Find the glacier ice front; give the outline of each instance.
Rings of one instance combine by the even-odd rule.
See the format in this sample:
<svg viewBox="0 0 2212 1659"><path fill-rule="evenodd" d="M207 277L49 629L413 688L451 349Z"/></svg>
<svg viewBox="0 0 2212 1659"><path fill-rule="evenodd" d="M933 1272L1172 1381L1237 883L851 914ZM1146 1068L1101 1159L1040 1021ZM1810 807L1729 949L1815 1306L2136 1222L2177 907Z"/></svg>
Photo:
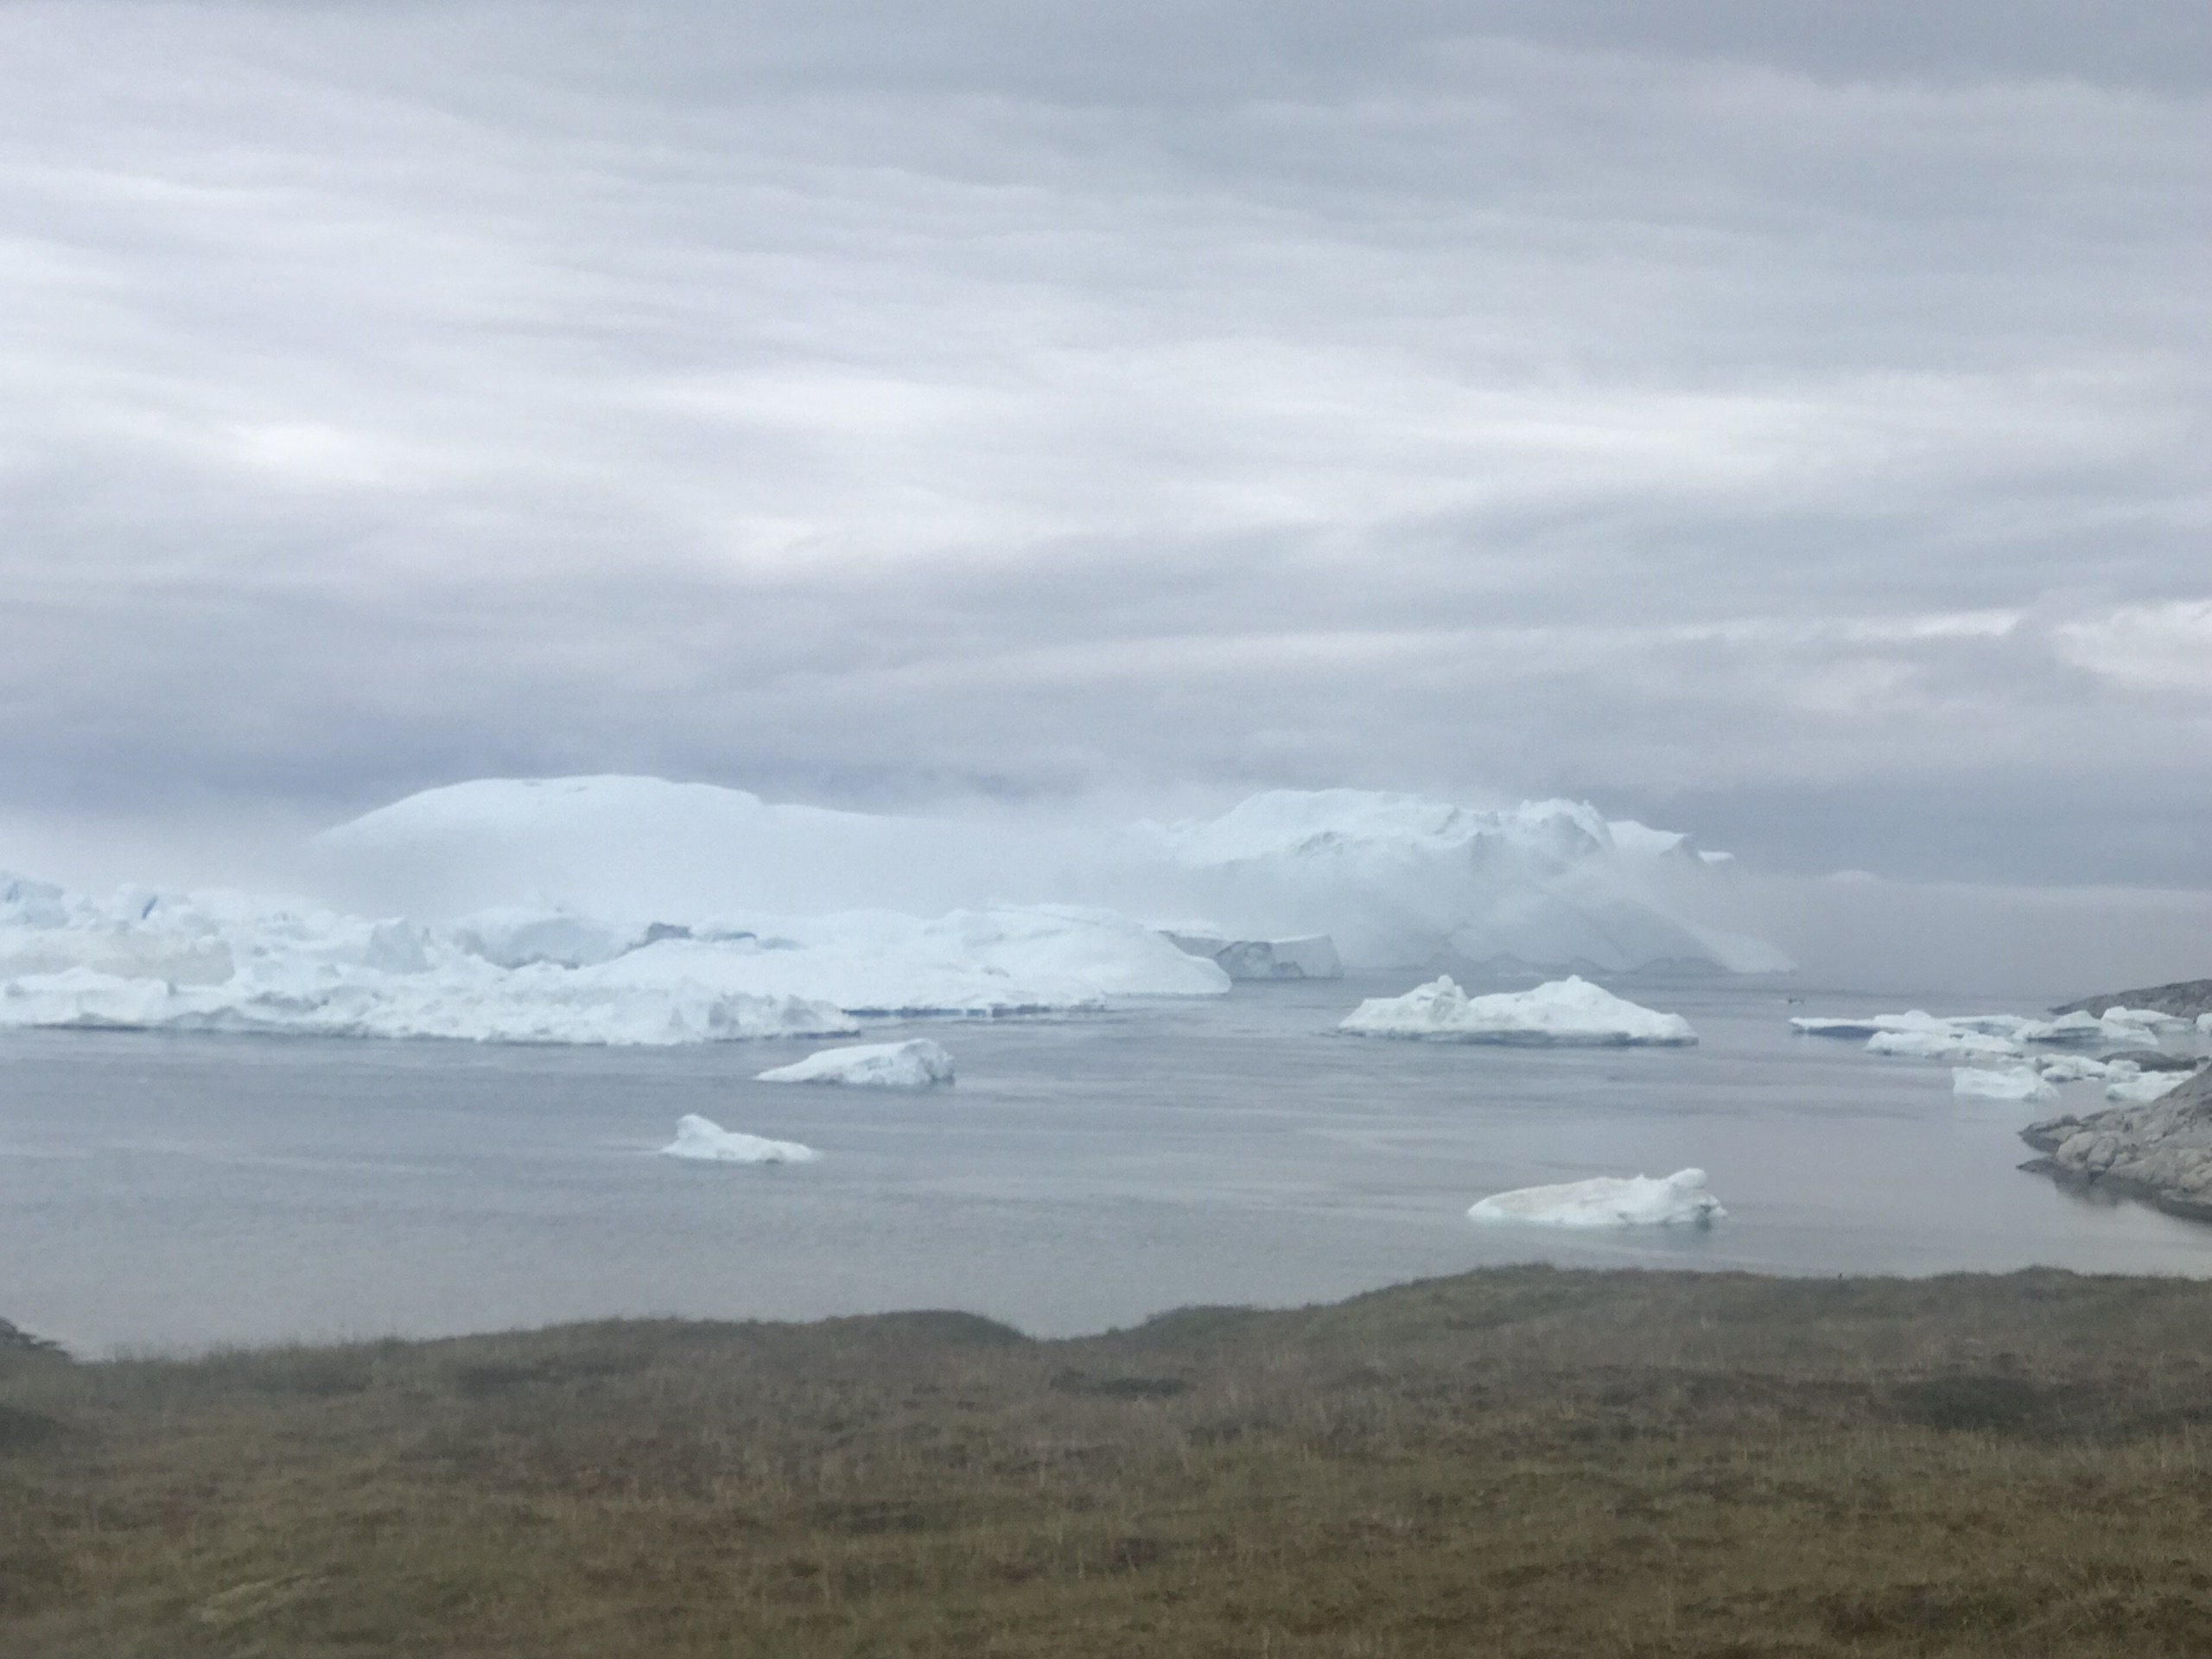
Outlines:
<svg viewBox="0 0 2212 1659"><path fill-rule="evenodd" d="M912 1090L925 1089L955 1081L951 1054L932 1040L919 1039L895 1043L842 1046L819 1052L801 1061L758 1073L756 1080L764 1082L821 1084Z"/></svg>
<svg viewBox="0 0 2212 1659"><path fill-rule="evenodd" d="M0 917L0 1027L77 1027L540 1043L659 1045L758 1038L853 1035L861 1029L857 1015L995 1015L1096 1008L1116 995L1221 995L1230 988L1226 974L1132 920L1109 912L1051 906L963 912L931 920L890 912L857 912L806 918L703 919L694 925L604 920L558 906L503 907L440 925L365 918L231 893L165 894L129 891L105 903L16 880Z"/></svg>
<svg viewBox="0 0 2212 1659"><path fill-rule="evenodd" d="M1597 1178L1579 1182L1514 1190L1481 1199L1468 1210L1470 1219L1486 1224L1511 1224L1582 1228L1687 1225L1704 1226L1726 1217L1726 1211L1707 1187L1707 1173L1693 1166L1663 1178Z"/></svg>
<svg viewBox="0 0 2212 1659"><path fill-rule="evenodd" d="M679 1119L677 1139L661 1150L664 1155L692 1160L746 1164L798 1163L818 1160L820 1154L812 1148L798 1143L776 1141L723 1128L702 1116L687 1115Z"/></svg>
<svg viewBox="0 0 2212 1659"><path fill-rule="evenodd" d="M1447 975L1399 996L1366 999L1338 1028L1351 1034L1464 1043L1601 1046L1681 1046L1696 1043L1696 1033L1681 1015L1651 1011L1574 976L1525 991L1470 996Z"/></svg>

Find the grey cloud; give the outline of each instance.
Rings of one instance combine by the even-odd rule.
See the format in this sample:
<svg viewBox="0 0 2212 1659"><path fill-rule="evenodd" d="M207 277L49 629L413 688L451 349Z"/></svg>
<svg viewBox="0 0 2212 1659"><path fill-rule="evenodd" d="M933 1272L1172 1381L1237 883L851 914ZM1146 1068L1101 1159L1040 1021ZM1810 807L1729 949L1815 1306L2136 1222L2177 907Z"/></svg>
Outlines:
<svg viewBox="0 0 2212 1659"><path fill-rule="evenodd" d="M22 94L0 118L1 760L10 804L155 814L197 792L340 814L419 785L485 772L653 769L865 804L1351 782L1485 796L1571 790L1812 868L1820 861L2194 880L2208 693L2132 679L2064 642L2123 607L2204 597L2207 113L2194 10L1603 5L1161 7L1050 16L1032 7L88 6L0 11ZM2017 823L2056 763L2094 801ZM1947 634L1942 618L1988 610L2018 622Z"/></svg>

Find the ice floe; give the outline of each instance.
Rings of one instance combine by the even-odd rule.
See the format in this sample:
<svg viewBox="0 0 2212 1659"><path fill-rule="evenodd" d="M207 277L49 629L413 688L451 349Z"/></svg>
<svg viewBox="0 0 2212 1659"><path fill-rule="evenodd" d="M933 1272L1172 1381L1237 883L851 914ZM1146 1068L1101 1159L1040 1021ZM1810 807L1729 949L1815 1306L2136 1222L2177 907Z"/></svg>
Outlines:
<svg viewBox="0 0 2212 1659"><path fill-rule="evenodd" d="M820 1084L916 1090L953 1082L954 1068L950 1053L932 1040L920 1039L894 1043L843 1046L821 1051L799 1062L760 1072L756 1080L766 1082Z"/></svg>
<svg viewBox="0 0 2212 1659"><path fill-rule="evenodd" d="M1866 1041L1868 1052L1896 1057L1928 1058L2017 1058L2024 1052L2020 1046L2008 1039L1976 1031L1942 1026L1929 1029L1878 1031Z"/></svg>
<svg viewBox="0 0 2212 1659"><path fill-rule="evenodd" d="M1598 1178L1573 1183L1525 1188L1497 1194L1477 1202L1466 1213L1476 1222L1591 1228L1610 1228L1645 1225L1707 1225L1727 1213L1706 1187L1707 1177L1702 1169L1687 1168L1664 1178Z"/></svg>
<svg viewBox="0 0 2212 1659"><path fill-rule="evenodd" d="M2012 1102L2042 1102L2057 1099L2057 1090L2046 1077L2033 1068L2025 1065L1999 1069L1955 1067L1952 1069L1953 1090L1955 1096Z"/></svg>
<svg viewBox="0 0 2212 1659"><path fill-rule="evenodd" d="M724 1129L702 1116L687 1115L679 1119L676 1140L662 1149L664 1155L695 1160L747 1164L815 1162L821 1156L816 1150L798 1143L776 1141Z"/></svg>
<svg viewBox="0 0 2212 1659"><path fill-rule="evenodd" d="M1536 1045L1688 1045L1698 1039L1688 1022L1679 1015L1656 1012L1621 998L1574 975L1526 990L1470 997L1452 979L1445 976L1399 996L1366 999L1338 1028L1351 1034L1453 1042Z"/></svg>

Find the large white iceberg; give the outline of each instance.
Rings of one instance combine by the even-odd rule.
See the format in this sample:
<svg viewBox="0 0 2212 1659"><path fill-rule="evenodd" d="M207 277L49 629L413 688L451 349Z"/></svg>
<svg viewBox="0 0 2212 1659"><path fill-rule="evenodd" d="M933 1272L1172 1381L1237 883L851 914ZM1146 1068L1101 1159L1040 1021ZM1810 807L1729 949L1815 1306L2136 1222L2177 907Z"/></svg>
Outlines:
<svg viewBox="0 0 2212 1659"><path fill-rule="evenodd" d="M950 1054L935 1041L921 1039L896 1043L842 1046L818 1052L802 1061L760 1072L756 1079L762 1082L826 1084L899 1089L923 1089L954 1081L954 1068Z"/></svg>
<svg viewBox="0 0 2212 1659"><path fill-rule="evenodd" d="M1688 1045L1698 1039L1688 1022L1679 1015L1658 1013L1629 1001L1573 976L1526 991L1470 996L1449 976L1442 976L1400 996L1366 999L1338 1028L1352 1034L1457 1042L1537 1045Z"/></svg>
<svg viewBox="0 0 2212 1659"><path fill-rule="evenodd" d="M677 1139L661 1150L665 1156L704 1161L757 1164L816 1161L821 1154L804 1145L762 1138L741 1132L725 1130L702 1116L687 1115L679 1119Z"/></svg>
<svg viewBox="0 0 2212 1659"><path fill-rule="evenodd" d="M1665 1178L1598 1178L1573 1183L1525 1188L1497 1194L1477 1202L1467 1212L1471 1219L1486 1224L1514 1224L1585 1228L1612 1228L1643 1225L1708 1225L1727 1213L1706 1186L1707 1176L1702 1169L1686 1168Z"/></svg>
<svg viewBox="0 0 2212 1659"><path fill-rule="evenodd" d="M1700 919L1695 912L1722 880L1681 836L1605 818L1589 804L1554 799L1488 812L1413 795L1349 790L1271 791L1250 798L1217 819L1137 826L1128 843L1155 864L1177 908L1208 915L1241 938L1326 933L1355 966L1396 966L1452 954L1477 961L1623 971L1658 961L1700 962L1738 972L1783 971L1793 964L1772 947Z"/></svg>
<svg viewBox="0 0 2212 1659"><path fill-rule="evenodd" d="M2045 1077L2031 1067L2022 1066L1999 1069L1955 1067L1952 1071L1954 1095L2010 1102L2040 1102L2057 1099L2057 1090Z"/></svg>
<svg viewBox="0 0 2212 1659"><path fill-rule="evenodd" d="M633 916L686 925L714 914L808 914L868 906L923 914L1015 905L1090 903L1134 914L1207 916L1228 943L1292 941L1327 934L1345 962L1369 968L1428 962L1441 953L1561 969L1584 963L1612 972L1670 959L1754 972L1789 968L1782 953L1705 918L1727 880L1680 836L1605 817L1586 804L1550 800L1491 813L1414 796L1345 790L1263 793L1213 819L1102 830L878 815L766 803L746 791L643 777L480 780L422 792L324 833L315 845L323 874L351 906L430 916L550 902L594 916Z"/></svg>

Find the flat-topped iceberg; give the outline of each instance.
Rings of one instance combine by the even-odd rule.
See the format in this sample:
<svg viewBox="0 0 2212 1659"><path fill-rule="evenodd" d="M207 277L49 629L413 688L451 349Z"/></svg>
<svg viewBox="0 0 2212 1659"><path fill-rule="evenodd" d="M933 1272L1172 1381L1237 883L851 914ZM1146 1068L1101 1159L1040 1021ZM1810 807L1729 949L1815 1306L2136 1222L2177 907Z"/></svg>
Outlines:
<svg viewBox="0 0 2212 1659"><path fill-rule="evenodd" d="M1693 1044L1698 1039L1688 1022L1679 1015L1659 1013L1628 1001L1576 976L1526 990L1470 997L1450 976L1440 977L1399 996L1366 999L1338 1028L1351 1034L1467 1043L1611 1046Z"/></svg>
<svg viewBox="0 0 2212 1659"><path fill-rule="evenodd" d="M2023 1066L1999 1069L1955 1067L1952 1071L1954 1095L2008 1102L2044 1102L2057 1099L2057 1090L2036 1069Z"/></svg>
<svg viewBox="0 0 2212 1659"><path fill-rule="evenodd" d="M756 1081L816 1084L917 1090L954 1081L954 1067L950 1054L935 1041L921 1039L895 1043L843 1046L819 1052L801 1061L758 1073Z"/></svg>
<svg viewBox="0 0 2212 1659"><path fill-rule="evenodd" d="M819 1160L819 1153L800 1143L775 1141L723 1128L698 1115L687 1115L679 1119L677 1139L661 1150L664 1155L694 1160L746 1164L798 1163Z"/></svg>
<svg viewBox="0 0 2212 1659"><path fill-rule="evenodd" d="M1481 1199L1468 1210L1469 1217L1478 1222L1586 1228L1615 1228L1633 1226L1707 1225L1727 1215L1720 1203L1707 1189L1705 1171L1688 1167L1665 1178L1597 1178L1579 1182L1514 1190Z"/></svg>

